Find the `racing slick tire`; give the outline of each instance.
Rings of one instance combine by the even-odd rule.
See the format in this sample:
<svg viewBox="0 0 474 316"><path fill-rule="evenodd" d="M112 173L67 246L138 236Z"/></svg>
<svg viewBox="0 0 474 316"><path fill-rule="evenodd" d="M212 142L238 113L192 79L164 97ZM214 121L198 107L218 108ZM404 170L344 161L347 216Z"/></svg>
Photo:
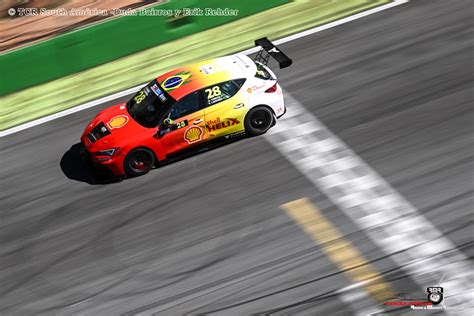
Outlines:
<svg viewBox="0 0 474 316"><path fill-rule="evenodd" d="M247 114L244 122L245 130L250 136L255 136L263 134L269 130L275 123L275 118L274 114L272 110L264 106L258 106L251 109Z"/></svg>
<svg viewBox="0 0 474 316"><path fill-rule="evenodd" d="M151 170L155 163L155 156L153 152L148 149L144 148L136 148L128 153L124 160L124 169L128 177L135 177L143 175L147 173Z"/></svg>

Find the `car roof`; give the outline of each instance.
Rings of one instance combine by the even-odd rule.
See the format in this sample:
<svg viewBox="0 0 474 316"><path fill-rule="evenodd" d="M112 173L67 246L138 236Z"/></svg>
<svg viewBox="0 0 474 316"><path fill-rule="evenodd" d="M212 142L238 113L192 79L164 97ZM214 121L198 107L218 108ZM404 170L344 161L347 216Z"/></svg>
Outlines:
<svg viewBox="0 0 474 316"><path fill-rule="evenodd" d="M219 83L224 81L242 78L254 77L256 70L256 65L247 55L235 55L227 56L206 60L175 69L164 74L158 77L157 80L161 87L170 94L173 98L177 100L190 93L199 89Z"/></svg>

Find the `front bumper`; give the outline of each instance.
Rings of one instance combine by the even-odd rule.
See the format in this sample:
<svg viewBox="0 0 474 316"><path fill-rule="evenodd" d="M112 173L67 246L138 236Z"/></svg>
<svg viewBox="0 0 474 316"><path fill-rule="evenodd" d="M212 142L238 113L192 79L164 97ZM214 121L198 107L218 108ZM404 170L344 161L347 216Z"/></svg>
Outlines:
<svg viewBox="0 0 474 316"><path fill-rule="evenodd" d="M83 161L90 166L99 174L105 176L109 176L120 177L124 176L123 166L123 162L119 161L119 157L112 157L109 161L99 162L93 160L92 155L87 149L83 142L81 140L81 148L79 149L79 153Z"/></svg>

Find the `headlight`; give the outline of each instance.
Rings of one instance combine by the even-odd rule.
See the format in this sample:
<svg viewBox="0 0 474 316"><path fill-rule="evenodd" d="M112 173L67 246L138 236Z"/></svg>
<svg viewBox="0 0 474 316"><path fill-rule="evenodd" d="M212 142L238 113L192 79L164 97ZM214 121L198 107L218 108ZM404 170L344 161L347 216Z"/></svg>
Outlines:
<svg viewBox="0 0 474 316"><path fill-rule="evenodd" d="M113 149L108 149L99 151L92 153L92 159L98 162L102 162L110 160L114 154L118 149L119 148L111 148Z"/></svg>
<svg viewBox="0 0 474 316"><path fill-rule="evenodd" d="M118 148L113 148L111 149L103 150L96 152L96 156L97 155L112 156L115 152L117 149Z"/></svg>

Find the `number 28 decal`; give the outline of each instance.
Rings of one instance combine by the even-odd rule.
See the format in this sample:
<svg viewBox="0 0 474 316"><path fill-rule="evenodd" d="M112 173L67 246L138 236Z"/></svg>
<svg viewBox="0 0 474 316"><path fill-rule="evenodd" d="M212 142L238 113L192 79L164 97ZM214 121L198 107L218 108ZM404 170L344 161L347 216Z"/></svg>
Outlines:
<svg viewBox="0 0 474 316"><path fill-rule="evenodd" d="M173 125L171 129L173 131L186 127L188 125L188 121L187 120L183 120L183 121L178 122Z"/></svg>
<svg viewBox="0 0 474 316"><path fill-rule="evenodd" d="M206 89L205 90L206 94L207 92L207 98L210 99L214 97L219 96L221 95L221 91L219 86L214 86L214 87Z"/></svg>
<svg viewBox="0 0 474 316"><path fill-rule="evenodd" d="M140 104L146 97L146 95L142 89L134 98L134 100L136 104Z"/></svg>
<svg viewBox="0 0 474 316"><path fill-rule="evenodd" d="M187 120L183 120L185 121L178 122L176 125L176 129L179 129L185 127L187 124Z"/></svg>

